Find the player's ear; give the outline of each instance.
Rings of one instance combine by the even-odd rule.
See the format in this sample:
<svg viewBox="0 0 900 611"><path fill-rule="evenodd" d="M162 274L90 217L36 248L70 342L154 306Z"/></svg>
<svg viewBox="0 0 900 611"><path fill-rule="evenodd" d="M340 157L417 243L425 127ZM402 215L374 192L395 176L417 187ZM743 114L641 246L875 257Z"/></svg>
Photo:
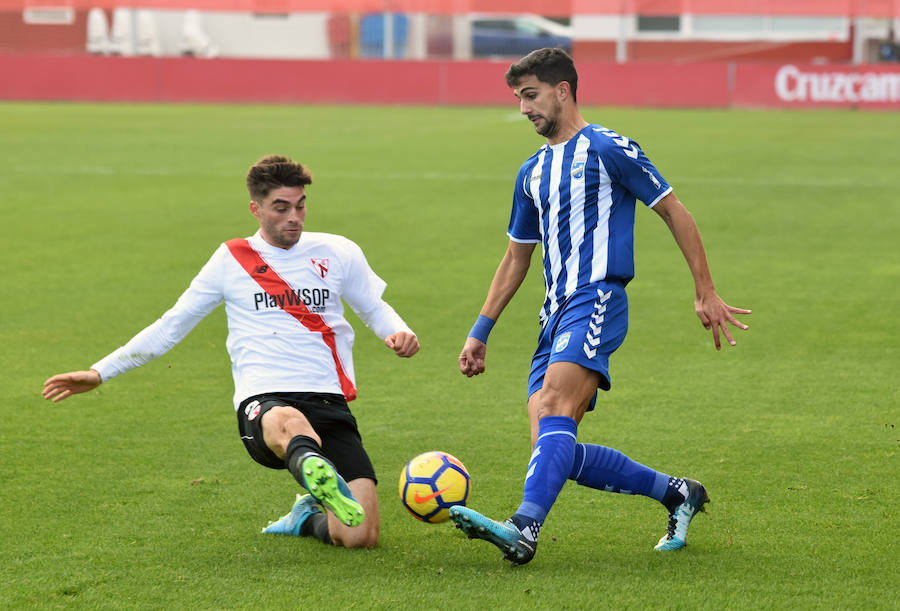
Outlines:
<svg viewBox="0 0 900 611"><path fill-rule="evenodd" d="M570 98L571 94L571 88L570 84L566 81L562 81L556 85L557 96L560 101L564 101Z"/></svg>
<svg viewBox="0 0 900 611"><path fill-rule="evenodd" d="M249 204L249 208L251 213L252 214L258 218L259 216L259 211L260 207L258 203L254 200L250 200Z"/></svg>

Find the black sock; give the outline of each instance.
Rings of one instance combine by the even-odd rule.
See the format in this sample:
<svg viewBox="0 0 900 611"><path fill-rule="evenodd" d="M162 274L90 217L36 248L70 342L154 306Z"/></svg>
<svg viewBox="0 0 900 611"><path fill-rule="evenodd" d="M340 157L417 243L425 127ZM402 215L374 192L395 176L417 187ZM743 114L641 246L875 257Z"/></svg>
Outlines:
<svg viewBox="0 0 900 611"><path fill-rule="evenodd" d="M332 545L333 541L330 536L327 517L325 513L317 513L308 517L301 526L300 535L307 537L311 536L321 541L326 544Z"/></svg>
<svg viewBox="0 0 900 611"><path fill-rule="evenodd" d="M299 484L305 488L301 467L302 460L308 453L321 454L321 448L317 442L311 437L303 435L297 435L291 439L286 450L285 465Z"/></svg>

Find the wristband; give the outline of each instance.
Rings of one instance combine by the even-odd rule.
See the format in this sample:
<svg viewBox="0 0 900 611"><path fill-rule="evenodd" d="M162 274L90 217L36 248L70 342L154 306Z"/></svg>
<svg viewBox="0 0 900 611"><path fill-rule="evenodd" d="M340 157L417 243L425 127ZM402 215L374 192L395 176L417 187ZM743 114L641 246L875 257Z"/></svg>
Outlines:
<svg viewBox="0 0 900 611"><path fill-rule="evenodd" d="M483 343L486 344L489 335L496 321L484 315L479 315L468 336L474 338Z"/></svg>

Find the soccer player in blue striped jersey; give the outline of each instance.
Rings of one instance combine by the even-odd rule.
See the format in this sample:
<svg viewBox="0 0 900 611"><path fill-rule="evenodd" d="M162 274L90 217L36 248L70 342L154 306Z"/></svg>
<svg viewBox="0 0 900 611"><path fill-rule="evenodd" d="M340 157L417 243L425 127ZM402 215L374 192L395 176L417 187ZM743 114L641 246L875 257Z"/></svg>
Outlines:
<svg viewBox="0 0 900 611"><path fill-rule="evenodd" d="M547 142L520 167L514 187L508 248L493 278L486 301L459 357L460 371L470 377L484 372L488 333L527 275L535 245L541 244L546 295L540 311L540 333L529 376L528 403L533 451L526 471L523 500L514 515L504 522L494 521L468 507L452 507L451 518L469 537L484 539L496 545L513 564L523 564L533 559L540 530L566 479L602 491L649 496L661 502L668 512L667 530L654 549L666 551L684 548L690 520L709 500L705 487L698 481L669 475L639 463L612 448L577 441L577 426L586 412L594 409L598 389L610 390L609 357L624 341L628 323L627 285L634 275L633 231L637 199L656 212L668 226L685 258L695 285L695 311L704 327L711 332L716 350L721 349L721 338L735 346L728 324L745 330L749 327L734 317L751 311L728 306L715 291L701 237L692 217L635 141L583 119L576 102L578 75L571 57L561 49L539 49L511 65L505 79L519 100L520 110Z"/></svg>

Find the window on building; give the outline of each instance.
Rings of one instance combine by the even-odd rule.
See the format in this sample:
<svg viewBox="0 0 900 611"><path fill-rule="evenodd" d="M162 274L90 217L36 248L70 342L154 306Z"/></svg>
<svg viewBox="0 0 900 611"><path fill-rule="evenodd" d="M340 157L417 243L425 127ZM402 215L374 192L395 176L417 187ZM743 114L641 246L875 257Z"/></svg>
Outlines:
<svg viewBox="0 0 900 611"><path fill-rule="evenodd" d="M637 32L665 32L676 33L680 31L681 21L681 16L649 16L637 15Z"/></svg>

